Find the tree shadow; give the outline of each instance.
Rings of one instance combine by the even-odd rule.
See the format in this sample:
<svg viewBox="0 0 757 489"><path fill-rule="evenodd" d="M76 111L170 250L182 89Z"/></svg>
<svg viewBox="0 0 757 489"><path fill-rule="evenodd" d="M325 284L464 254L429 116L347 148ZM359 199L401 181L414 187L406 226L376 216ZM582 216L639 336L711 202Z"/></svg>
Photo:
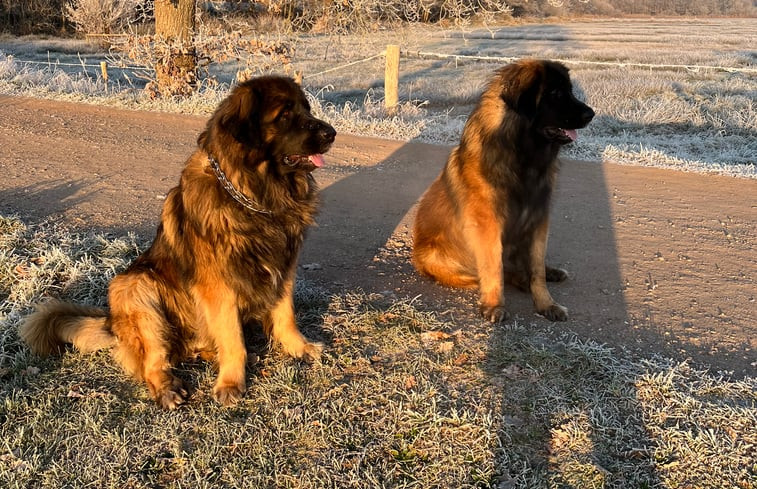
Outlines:
<svg viewBox="0 0 757 489"><path fill-rule="evenodd" d="M41 182L36 182L21 187L4 189L0 195L0 209L4 213L13 213L18 214L24 219L40 220L61 212L68 208L76 207L87 199L87 190L88 182L80 179L72 180L63 177Z"/></svg>
<svg viewBox="0 0 757 489"><path fill-rule="evenodd" d="M80 178L67 179L67 174L62 176L16 187L6 187L0 193L0 213L7 215L17 215L25 222L65 222L67 226L84 231L99 233L111 233L122 235L132 232L142 236L152 236L158 223L162 201L154 198L140 207L128 206L138 212L130 212L122 207L123 202L130 201L134 197L108 195L94 185L96 179ZM113 217L123 215L122 221Z"/></svg>

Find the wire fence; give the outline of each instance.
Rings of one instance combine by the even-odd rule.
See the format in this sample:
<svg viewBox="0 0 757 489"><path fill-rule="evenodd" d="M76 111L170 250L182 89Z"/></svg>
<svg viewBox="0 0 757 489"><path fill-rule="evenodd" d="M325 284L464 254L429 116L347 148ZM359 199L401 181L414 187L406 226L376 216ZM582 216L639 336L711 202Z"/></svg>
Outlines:
<svg viewBox="0 0 757 489"><path fill-rule="evenodd" d="M100 68L102 62L95 64L85 62L77 63L70 63L50 60L48 61L23 60L13 56L13 60L20 63L27 64L45 65L49 67L68 66L66 67ZM154 69L149 67L136 65L132 66L116 64L108 64L109 68L133 70L149 70Z"/></svg>
<svg viewBox="0 0 757 489"><path fill-rule="evenodd" d="M667 64L643 63L620 61L598 61L571 59L550 58L551 60L571 65L586 65L623 68L628 67L668 70L673 69L677 70L698 71L703 70L722 71L736 73L757 73L757 68L741 67L734 67L707 65ZM468 55L451 54L417 51L410 51L406 50L401 52L401 56L405 58L428 59L451 59L457 61L474 61L510 63L524 58L519 56L509 57Z"/></svg>
<svg viewBox="0 0 757 489"><path fill-rule="evenodd" d="M568 65L579 65L615 68L626 68L631 67L655 70L684 70L692 72L707 71L720 71L732 73L757 74L757 68L708 65L673 64L659 63L643 63L624 61L599 61L572 59L552 58L552 60L561 62ZM96 64L90 63L83 60L77 63L52 60L45 61L20 59L16 57L11 58L16 62L28 65L41 65L52 69L57 67L82 68L85 74L89 75L88 68L99 69L102 77L107 81L109 69L142 73L154 72L154 68L147 66L118 64L111 61L101 61ZM494 56L468 55L408 50L399 50L399 57L406 59L434 59L451 60L457 63L464 62L509 63L525 58L520 56ZM315 73L301 74L303 80L310 79L330 73L350 68L386 56L388 52L385 50L379 53L332 67ZM398 82L398 80L385 80L385 86Z"/></svg>

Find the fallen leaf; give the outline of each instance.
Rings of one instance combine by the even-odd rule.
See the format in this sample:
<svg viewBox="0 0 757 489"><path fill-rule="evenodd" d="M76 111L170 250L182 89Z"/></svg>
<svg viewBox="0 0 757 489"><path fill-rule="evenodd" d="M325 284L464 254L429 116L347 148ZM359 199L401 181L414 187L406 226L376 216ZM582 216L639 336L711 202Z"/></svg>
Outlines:
<svg viewBox="0 0 757 489"><path fill-rule="evenodd" d="M428 331L421 333L421 340L427 343L437 341L446 340L452 336L442 331Z"/></svg>
<svg viewBox="0 0 757 489"><path fill-rule="evenodd" d="M397 314L396 314L389 312L385 312L379 316L378 320L383 323L388 322L397 318Z"/></svg>
<svg viewBox="0 0 757 489"><path fill-rule="evenodd" d="M468 354L466 353L462 353L456 357L453 361L454 366L461 366L469 362L470 358Z"/></svg>
<svg viewBox="0 0 757 489"><path fill-rule="evenodd" d="M562 447L566 445L571 441L571 437L568 431L558 428L552 430L550 439L548 445L548 449L550 453L554 453L558 451Z"/></svg>

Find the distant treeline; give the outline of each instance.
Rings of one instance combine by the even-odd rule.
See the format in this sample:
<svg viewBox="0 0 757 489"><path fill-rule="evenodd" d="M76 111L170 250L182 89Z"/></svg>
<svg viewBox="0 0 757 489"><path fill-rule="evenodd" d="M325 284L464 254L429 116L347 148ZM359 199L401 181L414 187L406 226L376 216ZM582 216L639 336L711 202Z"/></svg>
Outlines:
<svg viewBox="0 0 757 489"><path fill-rule="evenodd" d="M0 32L8 32L19 35L37 33L65 33L64 5L67 0L0 0Z"/></svg>
<svg viewBox="0 0 757 489"><path fill-rule="evenodd" d="M362 25L366 22L417 21L433 22L473 17L482 12L498 16L525 17L577 16L584 15L609 16L640 15L661 16L757 16L757 0L510 0L380 0L259 0L255 1L243 0L198 0L201 10L220 15L276 16L306 29L329 22L329 17L343 17ZM37 33L60 34L74 33L74 28L65 16L66 6L83 0L0 0L0 31L19 35ZM153 0L138 1L141 14L151 13ZM99 0L105 3L125 0Z"/></svg>
<svg viewBox="0 0 757 489"><path fill-rule="evenodd" d="M710 15L725 16L751 16L757 14L757 3L753 0L514 0L505 2L513 9L513 16L589 15L612 16L635 15L692 16Z"/></svg>

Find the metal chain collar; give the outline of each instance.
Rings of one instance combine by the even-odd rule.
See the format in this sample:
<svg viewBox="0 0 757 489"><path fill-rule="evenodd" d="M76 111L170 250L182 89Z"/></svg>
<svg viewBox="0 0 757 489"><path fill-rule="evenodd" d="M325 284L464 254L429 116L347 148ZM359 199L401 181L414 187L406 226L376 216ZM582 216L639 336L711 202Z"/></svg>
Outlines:
<svg viewBox="0 0 757 489"><path fill-rule="evenodd" d="M258 213L271 215L273 211L259 208L257 203L246 196L234 187L220 167L217 161L210 154L208 157L210 165L217 179L233 199L250 211Z"/></svg>

